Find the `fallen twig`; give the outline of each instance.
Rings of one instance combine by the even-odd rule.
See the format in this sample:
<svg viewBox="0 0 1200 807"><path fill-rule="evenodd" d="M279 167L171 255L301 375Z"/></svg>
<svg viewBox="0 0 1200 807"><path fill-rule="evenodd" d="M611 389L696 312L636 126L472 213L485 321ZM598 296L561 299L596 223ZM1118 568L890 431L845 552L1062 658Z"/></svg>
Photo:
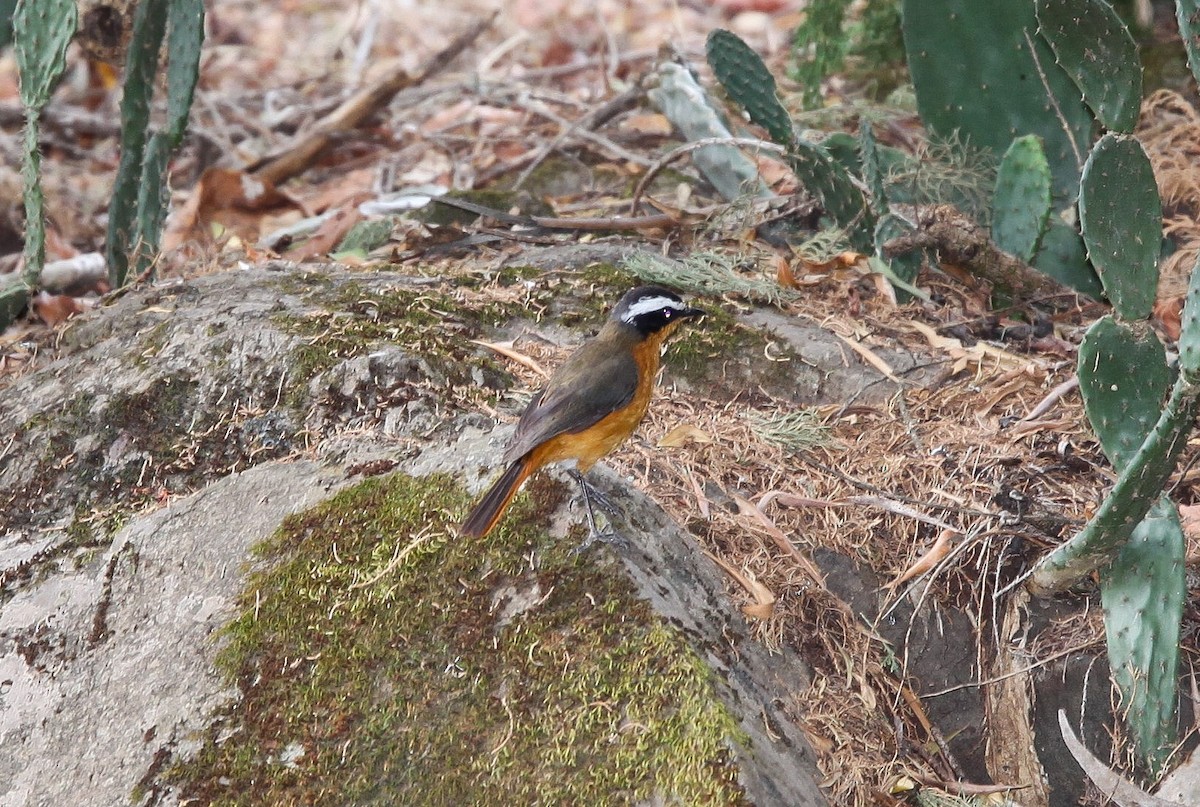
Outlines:
<svg viewBox="0 0 1200 807"><path fill-rule="evenodd" d="M710 137L689 142L672 150L651 165L639 181L634 191L630 204L630 213L636 213L645 189L655 176L676 159L695 150L715 145L736 146L751 146L766 151L783 154L785 150L782 146L753 138L721 137Z"/></svg>
<svg viewBox="0 0 1200 807"><path fill-rule="evenodd" d="M1038 271L1014 256L998 248L990 239L987 230L950 205L935 205L919 209L917 216L917 230L892 239L883 245L882 253L889 258L923 249L934 249L943 263L960 266L994 286L1006 289L1015 297L1022 300L1043 296L1076 293L1048 275Z"/></svg>
<svg viewBox="0 0 1200 807"><path fill-rule="evenodd" d="M633 87L597 107L587 114L562 128L559 134L541 147L534 155L513 184L513 190L519 190L534 170L571 135L579 131L592 131L603 125L617 115L635 106L645 93L640 87Z"/></svg>
<svg viewBox="0 0 1200 807"><path fill-rule="evenodd" d="M490 26L499 12L495 11L485 19L477 22L436 55L416 75L411 75L401 67L396 67L372 85L353 95L301 137L282 154L264 159L259 164L246 168L260 178L276 184L301 173L309 167L317 156L327 148L336 134L354 129L389 102L400 91L423 83L442 70Z"/></svg>

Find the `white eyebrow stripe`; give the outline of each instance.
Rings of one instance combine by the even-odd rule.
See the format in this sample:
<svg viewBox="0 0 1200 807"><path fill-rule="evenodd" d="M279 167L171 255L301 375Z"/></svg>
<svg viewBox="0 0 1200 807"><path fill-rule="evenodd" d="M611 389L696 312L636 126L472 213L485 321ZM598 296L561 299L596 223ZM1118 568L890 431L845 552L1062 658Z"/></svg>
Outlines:
<svg viewBox="0 0 1200 807"><path fill-rule="evenodd" d="M685 307L681 301L662 296L654 296L640 299L629 307L620 317L623 322L630 324L641 315L666 308L682 311Z"/></svg>

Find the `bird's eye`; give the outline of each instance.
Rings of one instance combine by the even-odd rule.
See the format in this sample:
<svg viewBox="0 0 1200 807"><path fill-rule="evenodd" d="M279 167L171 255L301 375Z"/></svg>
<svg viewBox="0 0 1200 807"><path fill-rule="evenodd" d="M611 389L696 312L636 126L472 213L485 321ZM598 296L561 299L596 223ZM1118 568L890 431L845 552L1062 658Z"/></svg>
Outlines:
<svg viewBox="0 0 1200 807"><path fill-rule="evenodd" d="M668 319L672 316L673 312L671 309L665 309L664 308L663 313L664 318Z"/></svg>

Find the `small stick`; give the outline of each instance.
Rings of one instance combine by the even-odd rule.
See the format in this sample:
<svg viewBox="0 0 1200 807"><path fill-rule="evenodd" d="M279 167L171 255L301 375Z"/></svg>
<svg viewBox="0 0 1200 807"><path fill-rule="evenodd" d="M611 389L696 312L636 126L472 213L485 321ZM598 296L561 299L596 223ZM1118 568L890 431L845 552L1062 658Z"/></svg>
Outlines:
<svg viewBox="0 0 1200 807"><path fill-rule="evenodd" d="M643 193L650 181L669 164L680 157L698 149L713 145L750 146L777 153L786 153L786 148L775 144L753 138L718 137L700 139L685 144L671 151L651 165L636 187L630 205L631 213L636 213Z"/></svg>
<svg viewBox="0 0 1200 807"><path fill-rule="evenodd" d="M396 67L374 84L353 95L317 124L281 155L264 159L259 165L246 168L258 177L277 185L307 169L318 155L326 149L336 134L354 129L389 102L399 91L421 84L444 69L492 24L499 12L495 11L487 18L477 22L431 59L420 72L413 76L402 68Z"/></svg>
<svg viewBox="0 0 1200 807"><path fill-rule="evenodd" d="M554 138L541 147L515 181L513 186L514 190L519 190L534 170L576 130L595 130L617 115L635 106L645 92L639 87L634 87L613 98L567 126Z"/></svg>

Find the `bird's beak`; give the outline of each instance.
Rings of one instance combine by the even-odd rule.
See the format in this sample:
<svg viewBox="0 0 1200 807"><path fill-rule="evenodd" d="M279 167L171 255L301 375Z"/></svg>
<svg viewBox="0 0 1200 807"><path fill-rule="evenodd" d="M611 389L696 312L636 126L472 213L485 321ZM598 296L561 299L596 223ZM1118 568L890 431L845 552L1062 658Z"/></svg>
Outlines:
<svg viewBox="0 0 1200 807"><path fill-rule="evenodd" d="M683 310L681 313L684 318L694 318L703 316L707 314L707 311L703 309L692 307L690 307Z"/></svg>

